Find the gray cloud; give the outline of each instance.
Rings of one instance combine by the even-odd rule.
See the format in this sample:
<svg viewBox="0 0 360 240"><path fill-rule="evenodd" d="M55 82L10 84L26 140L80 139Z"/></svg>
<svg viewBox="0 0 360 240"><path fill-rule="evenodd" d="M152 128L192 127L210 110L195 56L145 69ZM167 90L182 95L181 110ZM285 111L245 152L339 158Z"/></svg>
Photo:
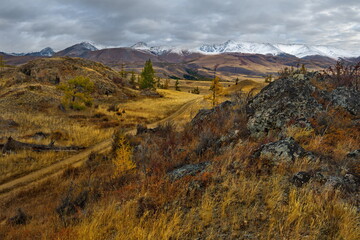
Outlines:
<svg viewBox="0 0 360 240"><path fill-rule="evenodd" d="M169 1L161 0L30 0L6 1L0 0L0 51L12 52L17 51L36 51L48 46L60 50L70 45L83 41L89 41L99 46L129 46L138 41L143 41L155 45L163 44L193 46L205 43L220 43L229 39L262 42L323 44L340 47L355 51L360 47L360 2L356 0L344 0L340 2L336 0L307 0L299 1L277 0L175 0Z"/></svg>

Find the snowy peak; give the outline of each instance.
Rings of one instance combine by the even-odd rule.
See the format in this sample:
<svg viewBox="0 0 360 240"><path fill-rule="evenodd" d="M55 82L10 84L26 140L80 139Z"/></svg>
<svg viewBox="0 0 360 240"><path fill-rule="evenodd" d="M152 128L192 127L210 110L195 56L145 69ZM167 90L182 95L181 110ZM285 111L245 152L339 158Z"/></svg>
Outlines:
<svg viewBox="0 0 360 240"><path fill-rule="evenodd" d="M73 46L73 47L77 46L77 47L92 51L94 51L98 50L95 46L88 42L82 42L80 43Z"/></svg>
<svg viewBox="0 0 360 240"><path fill-rule="evenodd" d="M54 55L55 53L53 49L49 47L43 49L39 52L41 56L46 56L50 57Z"/></svg>
<svg viewBox="0 0 360 240"><path fill-rule="evenodd" d="M276 55L281 53L281 51L272 45L268 43L264 43L242 42L237 42L230 40L226 42L221 44L210 44L212 45L207 44L202 46L198 49L201 53L208 54L206 53L215 54L231 52L243 53L262 54L271 54Z"/></svg>
<svg viewBox="0 0 360 240"><path fill-rule="evenodd" d="M238 42L230 40L224 43L220 44L207 44L200 47L198 49L199 52L205 54L235 53L263 54L264 55L269 54L273 55L288 54L301 58L308 56L319 55L337 59L341 57L352 57L357 55L352 54L340 49L323 46L311 46L303 44L277 44L265 43L243 42Z"/></svg>
<svg viewBox="0 0 360 240"><path fill-rule="evenodd" d="M12 53L8 55L17 56L35 56L46 57L50 57L54 55L55 53L52 48L48 47L46 48L45 48L38 52L22 53Z"/></svg>
<svg viewBox="0 0 360 240"><path fill-rule="evenodd" d="M153 53L153 54L158 55L162 55L172 53L180 54L184 54L187 52L189 52L189 50L184 49L180 47L162 46L149 46L145 43L143 42L139 42L135 44L130 47L137 50L142 50Z"/></svg>
<svg viewBox="0 0 360 240"><path fill-rule="evenodd" d="M149 52L156 55L162 55L172 53L184 55L190 53L212 54L233 53L246 53L250 54L275 55L273 56L286 54L295 56L300 58L317 55L329 57L335 59L346 57L356 57L356 54L352 54L340 49L323 46L312 46L304 44L275 44L267 43L245 42L238 42L233 40L229 40L220 44L206 44L193 49L186 49L181 47L159 46L149 46L143 42L139 42L130 47L134 49Z"/></svg>
<svg viewBox="0 0 360 240"><path fill-rule="evenodd" d="M39 52L28 53L24 55L26 56L34 56L49 57L53 56L55 53L52 48L48 47L43 49Z"/></svg>
<svg viewBox="0 0 360 240"><path fill-rule="evenodd" d="M131 48L141 50L148 50L151 48L144 42L139 42L131 46Z"/></svg>

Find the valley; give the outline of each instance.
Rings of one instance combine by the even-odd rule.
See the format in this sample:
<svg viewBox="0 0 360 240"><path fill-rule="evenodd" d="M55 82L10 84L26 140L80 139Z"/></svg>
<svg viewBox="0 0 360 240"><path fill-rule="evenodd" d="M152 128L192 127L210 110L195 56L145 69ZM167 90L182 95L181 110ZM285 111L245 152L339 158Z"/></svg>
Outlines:
<svg viewBox="0 0 360 240"><path fill-rule="evenodd" d="M0 144L2 151L0 164L0 239L191 239L195 238L232 239L251 237L259 239L284 237L296 240L305 234L331 238L358 239L359 177L358 150L360 146L357 118L359 114L357 79L349 76L345 66L338 62L338 67L347 81L340 80L328 70L315 71L321 66L294 68L285 68L288 57L227 53L222 55L206 55L186 63L166 64L154 61L154 70L145 71L144 63L120 64L106 64L79 57L39 57L18 66L8 66L0 71ZM73 151L43 151L19 148L9 143L9 136L18 141L52 147L80 147ZM264 73L274 73L269 83L264 81ZM308 225L315 217L316 221L309 230ZM177 78L184 73L191 79ZM180 66L186 66L183 73ZM151 82L145 82L151 76ZM159 65L166 73L161 72Z"/></svg>

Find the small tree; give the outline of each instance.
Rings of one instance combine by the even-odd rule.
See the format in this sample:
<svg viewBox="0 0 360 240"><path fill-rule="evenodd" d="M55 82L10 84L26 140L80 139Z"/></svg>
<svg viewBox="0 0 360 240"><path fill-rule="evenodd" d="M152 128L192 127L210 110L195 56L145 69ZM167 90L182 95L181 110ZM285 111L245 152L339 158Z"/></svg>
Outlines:
<svg viewBox="0 0 360 240"><path fill-rule="evenodd" d="M265 76L265 83L271 83L273 80L273 75L271 74L269 74Z"/></svg>
<svg viewBox="0 0 360 240"><path fill-rule="evenodd" d="M164 89L168 89L169 87L170 80L169 79L165 79L165 81L163 87Z"/></svg>
<svg viewBox="0 0 360 240"><path fill-rule="evenodd" d="M0 55L0 70L3 70L5 66L5 62L3 57L4 56Z"/></svg>
<svg viewBox="0 0 360 240"><path fill-rule="evenodd" d="M307 68L306 70L305 64L302 64L300 69L300 73L302 74L306 74L307 72Z"/></svg>
<svg viewBox="0 0 360 240"><path fill-rule="evenodd" d="M177 91L181 91L179 85L179 80L177 79L175 83L175 90Z"/></svg>
<svg viewBox="0 0 360 240"><path fill-rule="evenodd" d="M155 73L152 66L151 60L149 59L145 64L143 70L141 74L140 84L139 85L140 89L153 88L155 88L155 83L154 79Z"/></svg>
<svg viewBox="0 0 360 240"><path fill-rule="evenodd" d="M220 82L220 78L219 77L215 77L211 83L210 90L212 92L210 96L210 99L213 106L216 106L214 105L218 104L219 98L220 93L221 95L222 90L222 86Z"/></svg>
<svg viewBox="0 0 360 240"><path fill-rule="evenodd" d="M63 98L63 104L75 110L82 110L86 108L87 107L91 107L93 103L93 98L92 100L91 94L94 90L94 83L87 77L82 76L78 76L70 80L66 83L59 85L59 89L63 90L65 94Z"/></svg>
<svg viewBox="0 0 360 240"><path fill-rule="evenodd" d="M125 70L125 64L121 64L121 69L120 74L122 78L127 78L127 72Z"/></svg>
<svg viewBox="0 0 360 240"><path fill-rule="evenodd" d="M132 154L133 150L129 143L126 140L125 136L122 134L116 136L114 140L115 142L114 147L115 145L115 155L113 159L113 163L115 167L114 170L114 176L117 177L121 176L123 174L136 168L136 165L132 159Z"/></svg>
<svg viewBox="0 0 360 240"><path fill-rule="evenodd" d="M136 80L135 73L133 70L131 73L130 83L133 88L135 88L135 82Z"/></svg>
<svg viewBox="0 0 360 240"><path fill-rule="evenodd" d="M162 78L158 77L157 78L156 84L157 88L161 88L161 79Z"/></svg>
<svg viewBox="0 0 360 240"><path fill-rule="evenodd" d="M239 81L239 78L236 78L235 83L235 85L238 85Z"/></svg>

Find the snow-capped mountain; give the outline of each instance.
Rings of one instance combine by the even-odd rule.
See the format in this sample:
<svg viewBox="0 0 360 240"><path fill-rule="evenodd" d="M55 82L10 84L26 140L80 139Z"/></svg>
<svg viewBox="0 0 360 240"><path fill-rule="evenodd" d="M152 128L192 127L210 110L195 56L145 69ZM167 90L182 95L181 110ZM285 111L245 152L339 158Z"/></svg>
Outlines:
<svg viewBox="0 0 360 240"><path fill-rule="evenodd" d="M195 53L208 54L235 53L240 53L259 54L268 55L266 54L274 55L289 54L301 58L308 56L312 56L317 55L329 57L334 59L346 57L357 57L358 55L346 51L341 49L325 46L312 46L304 44L275 44L267 43L245 42L240 42L229 40L224 43L218 44L206 44L196 48L188 49L180 47L159 46L149 47L146 43L142 42L137 43L130 48L140 50L147 51L157 55L162 55L166 53L172 53L183 54L197 52Z"/></svg>
<svg viewBox="0 0 360 240"><path fill-rule="evenodd" d="M232 52L247 53L258 54L256 53L265 54L271 54L276 55L281 53L281 51L272 45L268 43L264 43L242 42L237 42L230 40L226 42L221 44L204 45L197 49L201 52L204 53L216 54L221 53Z"/></svg>
<svg viewBox="0 0 360 240"><path fill-rule="evenodd" d="M35 56L46 57L50 57L54 55L55 53L52 48L48 47L46 48L45 48L38 52L24 53L11 53L8 55L17 56Z"/></svg>
<svg viewBox="0 0 360 240"><path fill-rule="evenodd" d="M190 52L192 51L181 47L163 46L153 46L151 47L146 44L147 43L141 42L139 42L135 44L130 47L137 50L142 50L150 52L156 55L161 55L169 53L184 54L188 52Z"/></svg>
<svg viewBox="0 0 360 240"><path fill-rule="evenodd" d="M131 46L131 48L141 50L150 50L150 48L146 43L142 42L139 42Z"/></svg>
<svg viewBox="0 0 360 240"><path fill-rule="evenodd" d="M80 47L84 49L90 50L91 51L95 51L99 49L95 47L95 46L88 42L82 42L80 43L73 46L75 46Z"/></svg>
<svg viewBox="0 0 360 240"><path fill-rule="evenodd" d="M353 57L358 55L352 54L344 50L330 47L326 46L312 46L304 44L277 44L265 43L243 42L230 41L220 44L204 45L198 48L198 51L204 54L211 54L228 53L235 52L239 53L262 54L269 54L273 55L288 54L301 58L308 56L319 55L337 59L341 57Z"/></svg>
<svg viewBox="0 0 360 240"><path fill-rule="evenodd" d="M82 42L77 44L76 44L65 49L56 53L55 55L58 56L64 56L77 57L81 57L89 52L95 51L99 50L96 47L91 44L87 42Z"/></svg>

